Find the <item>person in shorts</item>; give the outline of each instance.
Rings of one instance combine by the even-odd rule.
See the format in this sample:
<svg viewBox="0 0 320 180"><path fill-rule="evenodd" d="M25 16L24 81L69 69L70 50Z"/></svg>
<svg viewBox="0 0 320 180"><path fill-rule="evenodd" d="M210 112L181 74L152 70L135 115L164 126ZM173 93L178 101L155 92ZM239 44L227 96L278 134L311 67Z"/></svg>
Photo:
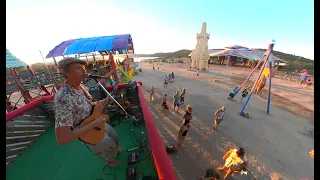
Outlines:
<svg viewBox="0 0 320 180"><path fill-rule="evenodd" d="M183 121L182 125L179 130L178 136L178 140L177 144L175 148L176 148L176 152L178 152L180 148L181 147L184 140L187 135L188 131L190 127L190 122L192 118L192 109L190 105L187 105L186 108L185 115L183 117Z"/></svg>
<svg viewBox="0 0 320 180"><path fill-rule="evenodd" d="M174 102L173 100L173 107L174 111L178 112L180 105L180 97L179 90L178 92L177 90L175 95L173 95ZM176 108L177 106L177 110Z"/></svg>
<svg viewBox="0 0 320 180"><path fill-rule="evenodd" d="M82 136L88 133L89 131L94 129L101 124L105 123L111 118L107 115L102 113L103 107L108 100L108 98L98 101L93 102L94 98L90 94L87 87L80 83L85 80L86 74L87 73L85 69L87 62L76 58L69 57L61 60L58 63L61 72L65 79L65 81L55 95L53 102L54 103L55 119L55 132L56 140L59 145L64 145L78 140ZM105 161L106 165L114 167L120 165L121 161L116 159L118 154L124 151L124 149L118 147L119 143L119 137L113 128L109 125L105 124L105 133L103 138L100 142L93 144L81 140L93 153ZM79 125L83 122L90 119L94 121L84 126Z"/></svg>
<svg viewBox="0 0 320 180"><path fill-rule="evenodd" d="M215 115L215 119L213 129L214 127L215 132L216 131L218 126L223 119L225 112L225 107L223 106L222 108L216 111L214 115Z"/></svg>
<svg viewBox="0 0 320 180"><path fill-rule="evenodd" d="M164 83L164 87L167 87L168 85L168 78L166 74L165 76Z"/></svg>

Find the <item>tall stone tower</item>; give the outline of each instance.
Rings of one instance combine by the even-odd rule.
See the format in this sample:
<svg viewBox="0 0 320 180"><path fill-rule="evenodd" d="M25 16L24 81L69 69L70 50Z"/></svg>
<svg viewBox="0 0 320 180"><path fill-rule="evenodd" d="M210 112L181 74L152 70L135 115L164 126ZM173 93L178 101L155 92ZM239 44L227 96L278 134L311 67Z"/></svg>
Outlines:
<svg viewBox="0 0 320 180"><path fill-rule="evenodd" d="M191 56L191 68L194 69L204 70L208 70L208 61L210 57L209 55L208 48L208 41L210 37L210 34L207 33L206 28L206 22L203 22L202 24L202 28L200 34L197 34L196 39L197 37L197 42L196 47Z"/></svg>

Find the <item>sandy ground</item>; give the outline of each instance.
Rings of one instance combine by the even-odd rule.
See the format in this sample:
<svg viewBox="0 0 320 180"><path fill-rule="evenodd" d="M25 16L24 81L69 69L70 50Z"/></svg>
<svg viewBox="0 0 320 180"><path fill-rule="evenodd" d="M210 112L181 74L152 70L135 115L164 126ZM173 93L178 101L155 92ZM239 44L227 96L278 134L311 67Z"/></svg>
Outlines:
<svg viewBox="0 0 320 180"><path fill-rule="evenodd" d="M140 63L144 71L133 77L135 80L143 82L144 90L149 90L151 85L155 85L156 89L155 98L155 102L149 104L156 124L159 132L163 140L164 144L175 143L177 139L178 129L182 122L183 110L185 106L180 109L180 113L173 113L172 103L169 103L170 107L170 112L161 112L161 98L164 93L168 94L169 102L172 102L172 96L176 90L180 90L180 87L186 88L185 104L190 104L194 108L192 126L184 143L183 147L179 153L175 155L169 155L178 179L191 180L197 179L200 175L204 174L207 168L216 168L223 165L222 156L231 148L243 147L246 151L249 162L248 168L257 179L271 179L275 180L284 179L299 179L303 178L312 179L314 172L314 162L307 153L314 148L314 141L313 137L300 134L296 130L302 130L305 126L313 128L313 120L304 116L298 116L292 112L286 111L272 104L270 116L265 114L266 103L264 99L255 95L251 99L246 111L250 113L251 119L244 118L238 115L242 105L237 96L234 101L227 100L226 96L234 85L235 80L231 78L234 74L224 74L219 71L215 73L200 74L200 76L208 76L204 79L196 78L196 73L188 70L182 67L177 68L167 65L162 65L160 71L151 71L152 65ZM213 112L222 106L226 107L226 114L216 133L212 131L213 117ZM176 82L170 83L167 89L163 87L164 74L175 69L176 78ZM233 179L254 179L249 175L236 175ZM149 100L149 94L145 91L145 98ZM215 83L213 79L217 79Z"/></svg>
<svg viewBox="0 0 320 180"><path fill-rule="evenodd" d="M280 76L276 75L272 80L272 94L271 103L276 106L284 108L284 109L312 119L314 118L314 89L313 85L309 90L303 87L297 87L297 83L295 81L291 81L280 79ZM209 83L224 88L227 92L228 95L235 86L240 86L251 72L247 69L239 67L230 67L215 65L210 65L209 72L202 72L200 77L194 76L194 71L189 71L189 64L169 64L165 63L159 66L160 71L169 73L173 71L179 73L179 75L185 77ZM259 97L266 101L268 96L267 89L269 85L268 86L268 82ZM146 63L141 63L142 68L152 69L152 64ZM253 81L259 72L255 72L250 79ZM254 83L248 82L244 87L252 87ZM156 71L158 66L155 64Z"/></svg>

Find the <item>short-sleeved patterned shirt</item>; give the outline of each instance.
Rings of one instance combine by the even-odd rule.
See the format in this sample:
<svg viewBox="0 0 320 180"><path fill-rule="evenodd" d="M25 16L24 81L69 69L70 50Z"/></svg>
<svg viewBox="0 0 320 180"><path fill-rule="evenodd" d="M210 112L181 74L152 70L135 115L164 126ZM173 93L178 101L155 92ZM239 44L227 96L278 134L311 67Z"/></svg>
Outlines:
<svg viewBox="0 0 320 180"><path fill-rule="evenodd" d="M54 100L55 120L56 118L55 128L59 127L70 126L74 128L77 128L82 121L83 120L90 116L92 109L92 105L91 103L92 97L89 93L87 88L83 85L79 85L83 91L79 90L77 90L71 86L71 85L66 82L65 82L56 94Z"/></svg>

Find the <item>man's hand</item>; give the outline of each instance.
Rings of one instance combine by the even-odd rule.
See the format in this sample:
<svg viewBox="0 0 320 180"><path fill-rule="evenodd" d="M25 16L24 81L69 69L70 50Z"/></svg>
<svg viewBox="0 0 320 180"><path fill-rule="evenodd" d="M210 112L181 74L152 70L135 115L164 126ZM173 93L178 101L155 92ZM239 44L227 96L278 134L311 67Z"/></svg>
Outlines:
<svg viewBox="0 0 320 180"><path fill-rule="evenodd" d="M101 101L96 103L95 107L94 108L93 112L91 116L94 118L98 118L102 116L103 114L101 112L103 107L106 102L107 101L103 100Z"/></svg>
<svg viewBox="0 0 320 180"><path fill-rule="evenodd" d="M102 114L102 116L96 119L97 123L99 124L104 123L110 119L108 115Z"/></svg>
<svg viewBox="0 0 320 180"><path fill-rule="evenodd" d="M110 99L109 95L108 97L102 100L100 100L96 103L104 102L102 103L105 103Z"/></svg>

